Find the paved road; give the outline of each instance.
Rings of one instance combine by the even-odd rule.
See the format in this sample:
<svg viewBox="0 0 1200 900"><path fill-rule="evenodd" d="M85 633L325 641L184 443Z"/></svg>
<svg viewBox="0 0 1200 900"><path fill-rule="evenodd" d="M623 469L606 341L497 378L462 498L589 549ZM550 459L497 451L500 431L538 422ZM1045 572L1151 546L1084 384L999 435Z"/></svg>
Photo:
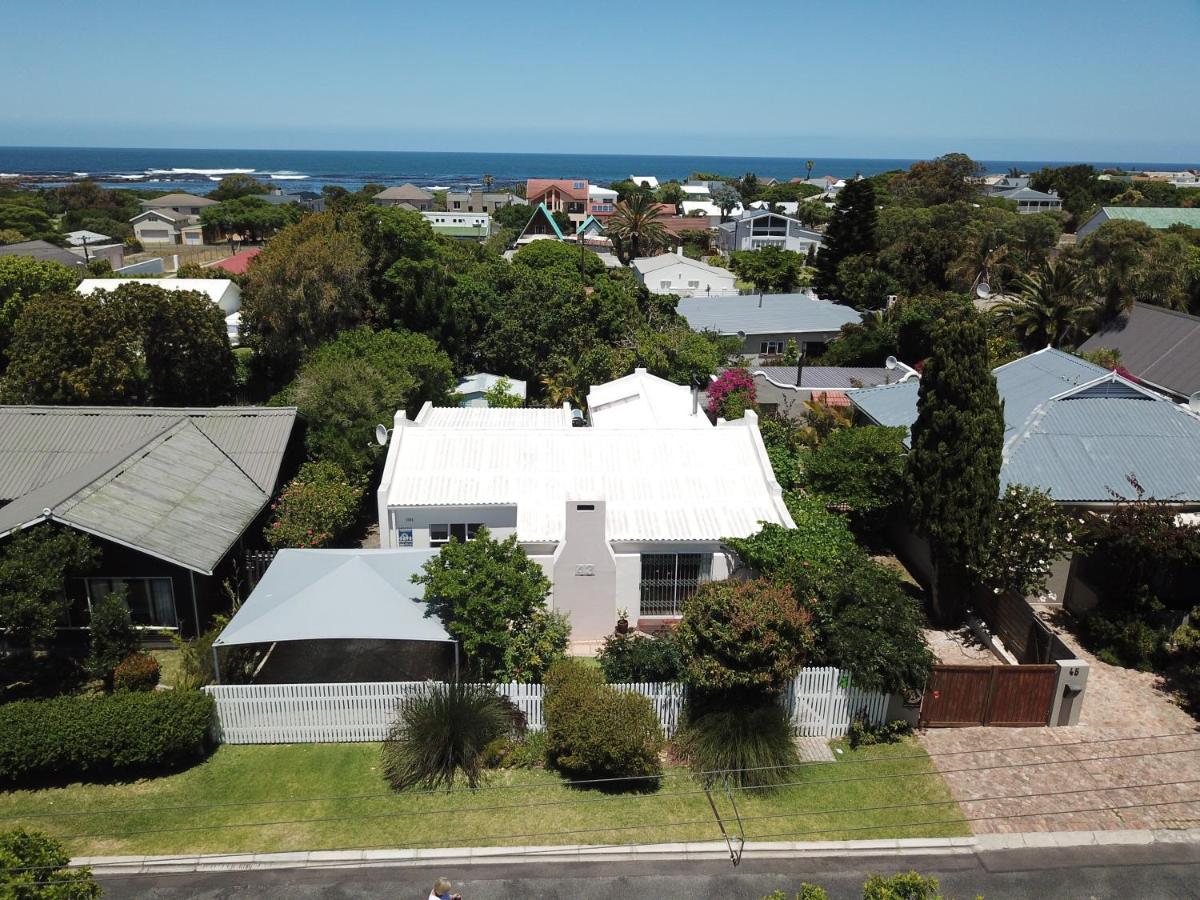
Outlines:
<svg viewBox="0 0 1200 900"><path fill-rule="evenodd" d="M818 858L791 860L745 860L737 870L717 862L670 862L543 864L477 866L446 872L413 868L386 868L242 872L162 876L126 876L101 879L107 898L288 898L376 898L424 900L435 876L448 875L467 900L612 900L645 897L668 900L755 900L777 889L793 891L805 880L825 886L834 900L861 898L861 883L872 872L892 873L912 868L939 877L945 897L972 898L982 894L987 900L1079 898L1083 899L1200 898L1200 844L1161 844L1150 846L1093 847L991 851L957 856Z"/></svg>

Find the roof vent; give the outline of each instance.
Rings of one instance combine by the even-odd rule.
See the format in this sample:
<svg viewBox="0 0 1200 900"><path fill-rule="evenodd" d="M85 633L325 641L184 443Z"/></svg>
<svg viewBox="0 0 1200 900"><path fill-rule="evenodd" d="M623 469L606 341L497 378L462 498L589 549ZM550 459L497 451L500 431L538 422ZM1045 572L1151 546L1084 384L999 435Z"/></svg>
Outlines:
<svg viewBox="0 0 1200 900"><path fill-rule="evenodd" d="M582 410L573 408L571 411L571 421L572 427L584 427L586 423L583 412Z"/></svg>

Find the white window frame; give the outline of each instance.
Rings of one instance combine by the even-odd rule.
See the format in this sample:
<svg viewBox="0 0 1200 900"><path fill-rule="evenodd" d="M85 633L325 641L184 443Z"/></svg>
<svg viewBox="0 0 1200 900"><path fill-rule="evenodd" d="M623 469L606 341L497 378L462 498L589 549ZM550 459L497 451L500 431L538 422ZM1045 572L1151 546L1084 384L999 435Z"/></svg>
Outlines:
<svg viewBox="0 0 1200 900"><path fill-rule="evenodd" d="M473 522L469 523L463 522L445 522L429 524L429 536L430 546L439 548L448 543L451 538L457 539L461 543L475 540L479 528L483 527L483 523ZM441 538L434 538L434 529L440 529L446 536Z"/></svg>
<svg viewBox="0 0 1200 900"><path fill-rule="evenodd" d="M88 576L83 578L86 600L90 617L94 604L108 594L96 596L93 600L94 582L124 583L166 581L170 596L172 609L175 616L175 624L171 625L164 624L134 625L135 629L179 631L179 611L174 589L174 580L170 575L150 576L134 576L112 575L110 576Z"/></svg>

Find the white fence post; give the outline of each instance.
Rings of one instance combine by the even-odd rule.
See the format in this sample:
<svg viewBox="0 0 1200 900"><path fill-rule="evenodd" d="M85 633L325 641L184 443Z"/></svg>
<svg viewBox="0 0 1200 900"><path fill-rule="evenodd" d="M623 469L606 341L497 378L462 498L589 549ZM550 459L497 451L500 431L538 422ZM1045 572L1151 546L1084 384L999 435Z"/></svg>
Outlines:
<svg viewBox="0 0 1200 900"><path fill-rule="evenodd" d="M405 700L427 690L430 682L375 682L357 683L246 685L216 685L203 688L215 699L214 740L229 744L382 741ZM797 674L781 698L795 733L800 736L839 737L846 734L853 719L862 712L872 725L884 722L889 695L855 689L849 673L833 668L805 668ZM619 691L641 694L650 700L666 735L672 737L682 721L685 687L678 683L631 683L611 685ZM490 685L524 714L530 730L544 729L543 685L515 683Z"/></svg>

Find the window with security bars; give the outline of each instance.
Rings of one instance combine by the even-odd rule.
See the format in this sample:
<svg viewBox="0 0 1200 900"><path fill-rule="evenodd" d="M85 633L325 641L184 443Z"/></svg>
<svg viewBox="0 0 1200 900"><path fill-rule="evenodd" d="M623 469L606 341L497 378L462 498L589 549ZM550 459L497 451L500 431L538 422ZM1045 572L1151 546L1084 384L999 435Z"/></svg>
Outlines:
<svg viewBox="0 0 1200 900"><path fill-rule="evenodd" d="M699 585L711 580L712 554L641 554L640 611L642 616L681 616L683 602L694 594Z"/></svg>

